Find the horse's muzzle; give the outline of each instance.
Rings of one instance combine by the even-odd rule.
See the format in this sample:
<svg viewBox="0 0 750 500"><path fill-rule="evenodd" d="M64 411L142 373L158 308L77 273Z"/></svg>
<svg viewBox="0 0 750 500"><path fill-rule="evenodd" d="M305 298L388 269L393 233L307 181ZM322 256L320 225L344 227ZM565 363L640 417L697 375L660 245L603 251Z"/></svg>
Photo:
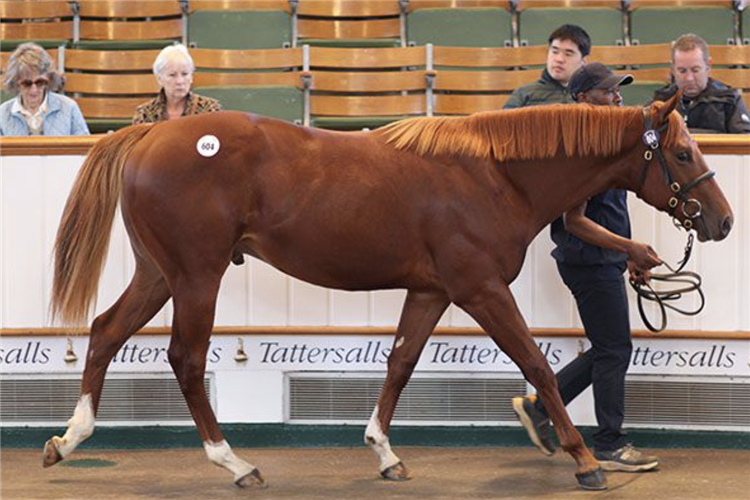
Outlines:
<svg viewBox="0 0 750 500"><path fill-rule="evenodd" d="M733 216L730 214L725 217L722 222L720 226L720 230L718 236L714 241L720 241L724 239L728 236L731 231L733 224Z"/></svg>

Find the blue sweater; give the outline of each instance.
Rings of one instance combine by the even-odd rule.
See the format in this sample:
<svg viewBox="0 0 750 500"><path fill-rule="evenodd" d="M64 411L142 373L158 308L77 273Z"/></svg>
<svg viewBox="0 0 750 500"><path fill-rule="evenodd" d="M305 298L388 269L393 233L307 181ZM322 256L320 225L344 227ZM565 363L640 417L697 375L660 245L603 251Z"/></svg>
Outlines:
<svg viewBox="0 0 750 500"><path fill-rule="evenodd" d="M83 116L77 104L71 98L48 91L47 102L49 110L44 119L42 130L42 134L46 136L87 135L89 131ZM27 136L31 133L22 114L12 112L13 104L18 97L7 101L0 106L0 136Z"/></svg>

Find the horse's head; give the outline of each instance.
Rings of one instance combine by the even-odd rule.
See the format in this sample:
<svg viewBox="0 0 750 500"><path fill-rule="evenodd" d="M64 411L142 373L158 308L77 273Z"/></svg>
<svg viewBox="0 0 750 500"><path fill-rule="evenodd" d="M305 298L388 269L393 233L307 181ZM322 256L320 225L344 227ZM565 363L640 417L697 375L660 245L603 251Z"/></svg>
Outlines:
<svg viewBox="0 0 750 500"><path fill-rule="evenodd" d="M683 120L674 110L681 97L681 91L666 102L656 102L644 110L645 131L643 135L645 150L643 157L644 164L636 194L657 209L670 213L675 221L688 230L695 229L700 241L724 239L730 232L733 222L733 214L728 202L713 176L714 172L709 169L695 141L691 139Z"/></svg>

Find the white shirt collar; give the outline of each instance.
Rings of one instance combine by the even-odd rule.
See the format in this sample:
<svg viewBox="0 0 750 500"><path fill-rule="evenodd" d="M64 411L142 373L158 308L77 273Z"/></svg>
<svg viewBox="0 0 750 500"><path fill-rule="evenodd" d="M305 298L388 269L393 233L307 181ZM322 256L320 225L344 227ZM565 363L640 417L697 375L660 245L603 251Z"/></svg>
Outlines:
<svg viewBox="0 0 750 500"><path fill-rule="evenodd" d="M38 109L34 114L22 106L21 101L21 97L19 96L14 100L12 108L12 113L17 113L21 115L27 124L31 135L41 135L43 132L44 119L48 111L48 97L49 93L47 92L43 101Z"/></svg>
<svg viewBox="0 0 750 500"><path fill-rule="evenodd" d="M22 106L21 101L21 96L19 95L15 98L12 106L11 113L20 113L28 117L42 116L42 115L47 113L48 109L48 98L49 92L45 92L45 97L42 103L38 109L36 113L32 113Z"/></svg>

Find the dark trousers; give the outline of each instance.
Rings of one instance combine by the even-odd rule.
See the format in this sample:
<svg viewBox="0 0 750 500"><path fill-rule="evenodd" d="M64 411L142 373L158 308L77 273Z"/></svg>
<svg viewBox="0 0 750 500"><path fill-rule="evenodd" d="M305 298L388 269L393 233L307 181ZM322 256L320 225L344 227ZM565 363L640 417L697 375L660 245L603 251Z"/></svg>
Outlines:
<svg viewBox="0 0 750 500"><path fill-rule="evenodd" d="M563 280L574 296L587 338L591 343L591 348L564 367L556 375L562 400L567 405L592 383L598 428L593 437L595 451L606 451L618 449L626 444L626 434L621 430L624 417L625 375L630 362L632 347L628 304L622 266L614 265L584 266L571 266L558 263L558 269ZM538 404L543 407L541 399Z"/></svg>

